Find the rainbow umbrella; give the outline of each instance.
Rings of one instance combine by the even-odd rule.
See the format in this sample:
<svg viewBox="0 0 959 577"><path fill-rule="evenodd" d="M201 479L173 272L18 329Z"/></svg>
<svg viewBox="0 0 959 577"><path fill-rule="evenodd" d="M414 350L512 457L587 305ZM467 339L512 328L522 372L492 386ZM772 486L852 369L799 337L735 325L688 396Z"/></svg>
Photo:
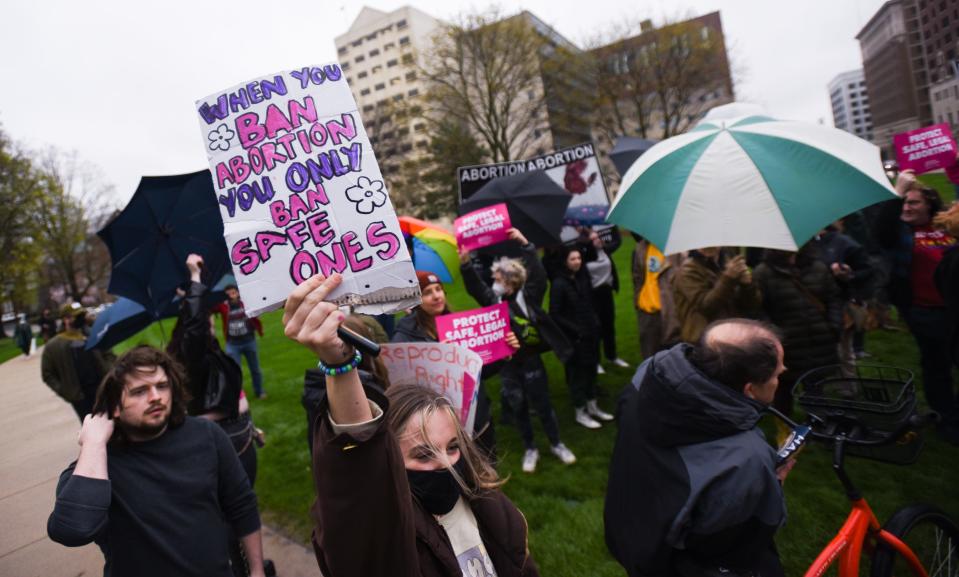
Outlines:
<svg viewBox="0 0 959 577"><path fill-rule="evenodd" d="M443 283L454 283L454 275L459 269L459 261L455 237L449 232L435 225L423 220L407 216L399 216L398 220L402 231L408 243L412 245L412 258L414 266L417 270L429 271L437 275Z"/></svg>

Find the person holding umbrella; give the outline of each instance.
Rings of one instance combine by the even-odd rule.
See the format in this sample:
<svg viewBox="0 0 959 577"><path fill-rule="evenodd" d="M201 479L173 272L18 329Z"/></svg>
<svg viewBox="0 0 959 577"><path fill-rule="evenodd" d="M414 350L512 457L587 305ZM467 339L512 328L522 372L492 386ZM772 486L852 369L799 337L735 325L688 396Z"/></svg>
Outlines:
<svg viewBox="0 0 959 577"><path fill-rule="evenodd" d="M506 361L500 373L502 382L501 392L519 430L526 450L523 457L522 470L528 474L535 471L539 456L534 440L529 410L531 406L538 414L551 446L551 452L567 465L575 463L576 457L560 440L558 421L550 400L547 373L540 354L552 348L561 361L566 361L574 352L563 332L541 306L547 287L546 272L537 255L535 246L517 228L509 228L508 237L520 247L523 260L502 258L492 264L492 287L482 281L468 251L460 250L461 271L466 291L482 306L488 306L501 302L508 302L513 330L520 346L516 353Z"/></svg>
<svg viewBox="0 0 959 577"><path fill-rule="evenodd" d="M261 439L248 410L241 410L246 403L242 396L242 373L239 365L223 351L213 334L210 322L210 312L204 301L209 289L201 282L201 274L204 269L204 258L192 252L185 261L190 276L181 305L180 314L167 347L166 352L184 367L187 379L185 386L191 398L187 406L188 414L214 421L227 434L252 487L255 483L258 463L256 445ZM231 538L230 545L231 558L236 574L241 573L246 564L237 538ZM263 560L264 565L273 565L271 560Z"/></svg>
<svg viewBox="0 0 959 577"><path fill-rule="evenodd" d="M757 287L752 281L752 275L742 255L737 255L722 263L723 251L719 246L692 250L674 279L673 294L682 340L690 344L698 342L704 329L712 322L728 318L756 316L761 306L761 295Z"/></svg>

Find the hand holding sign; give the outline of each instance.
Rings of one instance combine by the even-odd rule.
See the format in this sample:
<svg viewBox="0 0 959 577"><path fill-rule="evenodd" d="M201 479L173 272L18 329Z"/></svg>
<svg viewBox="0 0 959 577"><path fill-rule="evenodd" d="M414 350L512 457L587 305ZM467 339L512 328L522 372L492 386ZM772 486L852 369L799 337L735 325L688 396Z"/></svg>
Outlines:
<svg viewBox="0 0 959 577"><path fill-rule="evenodd" d="M456 344L467 348L479 354L486 365L513 354L514 348L507 343L506 336L510 326L509 307L505 302L491 306L458 313L447 314L436 317L437 332L441 341Z"/></svg>
<svg viewBox="0 0 959 577"><path fill-rule="evenodd" d="M507 240L507 231L510 227L510 218L506 203L500 203L470 212L456 219L454 223L457 245L469 251L497 244Z"/></svg>
<svg viewBox="0 0 959 577"><path fill-rule="evenodd" d="M285 335L310 349L326 364L337 364L348 360L352 352L346 344L336 333L345 316L335 304L325 301L329 296L342 282L342 276L335 273L328 278L318 275L308 279L294 289L286 300L282 322Z"/></svg>
<svg viewBox="0 0 959 577"><path fill-rule="evenodd" d="M953 139L950 125L946 123L938 124L894 135L894 145L899 166L902 170L913 169L918 173L923 173L947 167L954 162L958 147Z"/></svg>
<svg viewBox="0 0 959 577"><path fill-rule="evenodd" d="M334 273L329 279L317 274L293 289L286 301L283 319L285 335L309 348L327 365L339 364L349 360L353 352L338 335L337 330L346 316L333 304L327 300L342 283L341 275ZM373 419L372 412L356 370L351 370L343 374L327 377L327 393L330 415L334 422L344 425L366 422Z"/></svg>

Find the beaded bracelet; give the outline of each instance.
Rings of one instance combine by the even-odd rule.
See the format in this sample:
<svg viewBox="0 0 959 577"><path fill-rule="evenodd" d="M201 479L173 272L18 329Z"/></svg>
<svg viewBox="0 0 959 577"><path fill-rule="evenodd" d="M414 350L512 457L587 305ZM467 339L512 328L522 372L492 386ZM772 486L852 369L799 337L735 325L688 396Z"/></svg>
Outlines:
<svg viewBox="0 0 959 577"><path fill-rule="evenodd" d="M326 375L331 376L342 375L357 368L362 360L362 353L357 349L352 359L344 363L336 365L326 365L323 361L319 361L317 367Z"/></svg>

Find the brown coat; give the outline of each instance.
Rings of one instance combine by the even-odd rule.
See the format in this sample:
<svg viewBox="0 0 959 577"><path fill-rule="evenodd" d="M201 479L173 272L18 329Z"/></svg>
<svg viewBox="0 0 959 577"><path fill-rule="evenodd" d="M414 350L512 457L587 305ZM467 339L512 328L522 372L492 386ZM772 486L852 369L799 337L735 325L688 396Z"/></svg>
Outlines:
<svg viewBox="0 0 959 577"><path fill-rule="evenodd" d="M686 259L673 280L673 295L683 342L696 343L707 325L717 320L735 317L754 317L759 313L762 302L760 292L755 283L744 285L722 274L721 270L707 263L705 258L697 254Z"/></svg>
<svg viewBox="0 0 959 577"><path fill-rule="evenodd" d="M313 543L320 570L325 577L462 577L462 573L446 533L433 516L423 509L411 495L400 450L382 419L378 430L369 440L359 443L346 434L334 435L324 406L314 427L313 474L317 498L310 512L314 522ZM501 491L489 491L469 502L476 519L482 539L499 577L538 577L538 570L527 548L527 525L524 517ZM367 396L385 410L388 404L383 396L367 388Z"/></svg>

